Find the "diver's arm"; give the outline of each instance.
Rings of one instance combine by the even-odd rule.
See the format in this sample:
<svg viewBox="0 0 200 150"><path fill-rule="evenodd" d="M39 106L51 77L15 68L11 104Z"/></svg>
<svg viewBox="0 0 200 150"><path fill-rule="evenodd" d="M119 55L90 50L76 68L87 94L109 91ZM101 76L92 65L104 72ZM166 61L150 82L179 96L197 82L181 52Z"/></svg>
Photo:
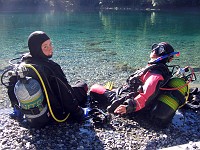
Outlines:
<svg viewBox="0 0 200 150"><path fill-rule="evenodd" d="M149 73L144 77L145 81L145 82L143 86L143 92L139 94L133 99L129 99L122 105L118 106L114 112L115 113L121 114L130 113L134 111L138 111L145 107L145 105L146 103L153 94L156 93L157 86L159 82L160 81L164 80L163 76L159 74Z"/></svg>

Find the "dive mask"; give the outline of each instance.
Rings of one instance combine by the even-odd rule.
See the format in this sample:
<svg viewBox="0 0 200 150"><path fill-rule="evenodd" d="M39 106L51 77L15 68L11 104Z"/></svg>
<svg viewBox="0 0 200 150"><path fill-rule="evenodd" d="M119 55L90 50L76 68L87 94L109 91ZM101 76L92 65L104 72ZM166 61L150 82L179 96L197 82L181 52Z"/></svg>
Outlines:
<svg viewBox="0 0 200 150"><path fill-rule="evenodd" d="M159 56L162 56L160 55L165 54L165 49L164 45L157 44L153 44L152 47L152 51L155 51L155 54Z"/></svg>

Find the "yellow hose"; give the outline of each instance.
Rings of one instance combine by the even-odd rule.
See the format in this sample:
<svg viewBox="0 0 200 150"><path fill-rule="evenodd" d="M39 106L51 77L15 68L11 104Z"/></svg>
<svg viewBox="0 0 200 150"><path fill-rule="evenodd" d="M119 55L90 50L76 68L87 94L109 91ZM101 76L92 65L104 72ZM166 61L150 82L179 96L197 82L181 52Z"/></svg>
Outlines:
<svg viewBox="0 0 200 150"><path fill-rule="evenodd" d="M56 118L52 110L51 106L47 92L46 87L44 83L42 78L37 70L33 65L29 64L23 64L24 66L29 68L33 69L33 70L37 75L41 83L44 90L44 91L46 98L48 106L50 113L55 121L59 122L63 122L67 120L70 114L69 112L66 117L64 119L60 120Z"/></svg>

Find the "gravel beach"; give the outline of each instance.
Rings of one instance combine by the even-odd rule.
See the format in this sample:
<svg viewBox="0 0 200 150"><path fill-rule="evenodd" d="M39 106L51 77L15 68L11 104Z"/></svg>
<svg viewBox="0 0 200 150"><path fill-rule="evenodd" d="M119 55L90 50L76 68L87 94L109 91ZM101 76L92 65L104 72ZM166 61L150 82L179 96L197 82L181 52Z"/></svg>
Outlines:
<svg viewBox="0 0 200 150"><path fill-rule="evenodd" d="M85 150L94 149L100 150L107 149L127 149L131 150L146 149L152 150L153 149L160 149L179 145L186 144L190 145L189 149L200 149L194 142L200 141L200 125L199 121L200 112L187 112L179 118L179 123L175 123L171 124L168 128L164 129L159 129L152 126L146 121L143 119L137 120L139 119L114 117L109 125L106 125L101 128L96 128L89 120L81 124L75 123L68 123L52 124L42 129L31 129L19 123L19 122L9 118L8 114L1 110L0 119L0 149L4 150L7 149L16 149L20 150L25 149L56 149L74 149L72 150L81 149L87 149ZM10 109L5 111L9 112Z"/></svg>
<svg viewBox="0 0 200 150"><path fill-rule="evenodd" d="M200 142L200 111L185 109L178 111L169 127L165 129L158 128L152 125L145 116L136 115L124 118L117 116L112 116L111 122L101 127L95 127L90 119L82 123L68 123L70 122L50 124L41 130L27 127L26 125L15 120L9 118L9 112L11 112L11 108L9 106L9 101L6 93L6 89L1 85L0 90L1 91L0 98L0 149L4 150L9 149L23 150L30 149L46 150L49 149L54 150L63 149L78 150L83 149L88 150L92 149L103 150L103 149L110 150L120 149L135 150L148 150L161 149L178 145L187 144L186 149L200 149L200 147L195 142ZM72 84L78 79L84 79L88 84L90 86L95 83L100 83L104 84L108 81L115 81L115 86L122 85L130 73L130 70L125 67L127 66L119 66L109 65L107 60L101 60L101 66L97 66L101 69L95 69L96 65L92 65L86 70L84 66L88 66L92 62L85 61L79 69L73 67L66 69L67 77Z"/></svg>

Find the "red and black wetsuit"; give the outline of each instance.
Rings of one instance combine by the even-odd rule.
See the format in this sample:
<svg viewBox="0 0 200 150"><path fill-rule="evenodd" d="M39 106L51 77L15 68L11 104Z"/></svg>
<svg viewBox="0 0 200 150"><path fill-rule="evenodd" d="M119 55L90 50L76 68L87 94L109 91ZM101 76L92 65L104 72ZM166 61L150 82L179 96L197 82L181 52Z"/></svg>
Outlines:
<svg viewBox="0 0 200 150"><path fill-rule="evenodd" d="M156 96L158 95L160 86L168 79L172 76L170 72L165 64L148 64L146 67L141 69L137 71L131 76L135 78L140 82L135 82L131 84L136 84L137 90L132 88L130 86L136 86L132 85L128 84L124 86L119 88L121 90L113 90L111 91L100 85L95 84L91 87L90 92L91 97L97 102L96 104L100 107L104 109L108 106L110 105L116 100L126 97L122 102L124 102L128 98L132 103L134 108L133 111L138 111L144 108L148 105L152 103ZM132 96L131 95L130 97L131 93L133 93ZM127 80L130 80L130 76L129 79Z"/></svg>

